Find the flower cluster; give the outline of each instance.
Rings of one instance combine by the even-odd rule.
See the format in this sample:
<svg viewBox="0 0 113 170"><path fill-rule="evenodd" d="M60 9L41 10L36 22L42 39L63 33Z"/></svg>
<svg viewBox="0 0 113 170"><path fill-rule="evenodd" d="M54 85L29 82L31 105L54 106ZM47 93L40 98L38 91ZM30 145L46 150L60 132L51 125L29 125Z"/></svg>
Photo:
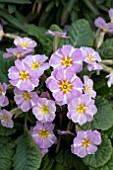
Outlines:
<svg viewBox="0 0 113 170"><path fill-rule="evenodd" d="M22 38L18 37L14 39L14 45L17 47L13 48L8 48L6 49L7 53L3 54L3 58L7 58L14 57L17 59L21 59L25 57L27 55L32 53L34 49L37 45L37 43L30 38L24 37L26 38Z"/></svg>
<svg viewBox="0 0 113 170"><path fill-rule="evenodd" d="M4 109L3 110L0 108L0 119L1 123L4 127L13 128L14 124L13 120L12 119L12 113ZM6 83L1 84L0 82L0 107L3 107L7 106L9 103L9 101L6 95L7 85Z"/></svg>
<svg viewBox="0 0 113 170"><path fill-rule="evenodd" d="M79 49L72 47L74 46L68 45L64 45L63 47L54 52L51 56L49 63L52 68L53 66L53 70L50 77L46 79L46 84L49 89L52 93L57 105L62 106L66 104L67 104L68 108L67 116L73 123L77 123L80 125L82 125L93 120L93 116L96 114L97 110L95 103L96 92L93 89L93 80L92 80L86 75L84 75L83 80L83 82L77 74L84 69L84 64L88 69L89 71L96 70L101 70L102 67L98 62L102 61L98 53L91 48L89 47L82 47ZM78 156L82 157L88 154L92 154L92 153L96 152L96 145L94 150L94 146L92 147L91 147L89 152L86 151L86 152L79 154L79 151L82 150L81 147L75 148L76 146L75 140L77 139L75 137L74 142L74 143L72 147L72 151L73 153L78 155ZM88 137L89 144L85 144L85 150L88 150L88 147L91 142L93 145L93 139L90 143L90 139ZM86 140L86 143L87 136L85 140L85 138L83 138L84 144ZM84 134L89 132L82 131L83 135ZM100 134L99 132L96 133Z"/></svg>
<svg viewBox="0 0 113 170"><path fill-rule="evenodd" d="M93 81L88 75L84 75L81 79L78 74L86 67L89 71L100 70L103 68L99 63L101 59L98 53L93 49L89 47L74 48L73 46L69 45L64 45L53 53L50 58L49 63L47 61L48 57L44 55L38 54L30 54L36 46L36 42L26 37L24 38L17 38L13 41L17 48L11 48L7 49L7 53L2 56L5 58L16 56L15 64L9 68L8 72L8 76L10 84L14 87L14 100L19 109L20 109L24 112L28 112L31 111L35 118L36 122L35 126L30 128L30 132L34 140L40 148L43 156L47 153L50 147L57 142L57 139L53 132L55 126L53 122L56 116L57 108L60 108L62 111L63 106L67 105L67 113L65 114L69 120L81 126L87 122L91 122L93 118L97 111L95 104L96 93L93 88ZM74 139L73 143L71 147L72 153L76 154L81 157L86 155L95 153L97 149L96 145L99 145L101 142L101 137L99 131L79 131ZM46 79L45 83L50 92L44 92L37 94L37 91L39 84L41 76L43 75L45 70L49 69L50 65L53 69L52 73L51 71L51 76ZM0 112L0 119L3 126L9 127L13 127L12 114L11 116L9 111L4 110ZM1 106L5 106L8 101L5 95L6 91L6 85L2 84L1 87L1 92L2 98L0 95ZM50 34L64 37L65 39L66 34L59 34L55 32L54 34L49 31L48 34ZM64 134L68 133L73 135L75 134L67 130ZM80 136L79 134L83 134L81 139L79 140ZM61 130L58 131L62 134ZM80 141L78 143L75 141Z"/></svg>

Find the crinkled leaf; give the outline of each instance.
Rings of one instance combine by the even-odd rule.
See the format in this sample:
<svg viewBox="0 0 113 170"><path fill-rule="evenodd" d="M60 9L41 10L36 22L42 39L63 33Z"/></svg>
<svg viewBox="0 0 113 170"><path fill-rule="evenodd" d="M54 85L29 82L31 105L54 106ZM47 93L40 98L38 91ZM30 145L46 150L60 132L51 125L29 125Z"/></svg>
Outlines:
<svg viewBox="0 0 113 170"><path fill-rule="evenodd" d="M10 142L5 138L0 138L0 170L10 170L12 165L12 159L14 152L15 143L14 142Z"/></svg>
<svg viewBox="0 0 113 170"><path fill-rule="evenodd" d="M84 164L82 160L75 155L70 152L72 151L66 150L61 150L57 156L56 157L56 162L62 165L68 169L73 168L75 168L77 170L88 170L88 167Z"/></svg>
<svg viewBox="0 0 113 170"><path fill-rule="evenodd" d="M38 146L33 140L30 134L26 131L25 132L22 136L21 136L18 138L16 142L17 146L16 152L13 159L14 161L14 170L38 170L40 166L42 159L41 152Z"/></svg>
<svg viewBox="0 0 113 170"><path fill-rule="evenodd" d="M8 69L13 65L14 61L14 59L12 58L4 59L3 56L3 54L6 52L0 51L0 82L2 83L6 82L4 83L8 83L8 75L7 77L8 73Z"/></svg>
<svg viewBox="0 0 113 170"><path fill-rule="evenodd" d="M98 51L102 59L113 59L113 38L109 39L107 39L102 45L100 49Z"/></svg>
<svg viewBox="0 0 113 170"><path fill-rule="evenodd" d="M107 130L113 126L113 110L111 105L107 99L103 99L105 98L99 96L98 98L97 96L96 102L97 112L94 117L93 119L94 120L90 122L85 124L81 127L84 127L82 128L86 130L87 129L96 129Z"/></svg>
<svg viewBox="0 0 113 170"><path fill-rule="evenodd" d="M93 33L91 28L87 20L83 19L80 19L76 21L77 22L71 23L73 24L69 27L68 32L69 39L67 39L67 43L73 45L74 47L89 46L93 46Z"/></svg>
<svg viewBox="0 0 113 170"><path fill-rule="evenodd" d="M50 158L48 154L47 154L43 157L41 165L40 170L51 170L54 162L54 159Z"/></svg>
<svg viewBox="0 0 113 170"><path fill-rule="evenodd" d="M104 137L101 144L98 148L98 149L95 154L91 155L87 155L87 156L83 158L83 160L85 164L94 168L98 168L98 167L102 166L107 163L111 156L112 152L112 146L110 140L108 138Z"/></svg>
<svg viewBox="0 0 113 170"><path fill-rule="evenodd" d="M13 128L13 129L8 128L4 127L0 124L0 135L3 136L9 136L15 133L16 131L17 130Z"/></svg>
<svg viewBox="0 0 113 170"><path fill-rule="evenodd" d="M90 168L90 170L113 170L113 149L112 151L112 155L109 161L103 166L99 168Z"/></svg>

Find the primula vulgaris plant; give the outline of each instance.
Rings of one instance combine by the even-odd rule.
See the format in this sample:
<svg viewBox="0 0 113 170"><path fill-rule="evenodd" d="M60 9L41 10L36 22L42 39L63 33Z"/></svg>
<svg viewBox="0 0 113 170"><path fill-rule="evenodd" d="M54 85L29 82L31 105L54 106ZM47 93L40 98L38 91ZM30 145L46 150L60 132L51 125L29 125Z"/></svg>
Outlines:
<svg viewBox="0 0 113 170"><path fill-rule="evenodd" d="M75 169L84 170L105 170L106 166L110 168L113 164L112 148L113 128L113 117L112 96L104 96L103 82L108 84L107 90L113 83L113 72L111 67L107 66L113 63L111 60L102 60L98 49L102 44L104 40L104 36L96 45L97 49L86 46L81 46L77 48L68 43L69 36L67 36L65 32L52 31L50 30L44 34L47 36L54 36L53 47L53 52L50 57L43 54L35 54L35 48L38 44L30 38L26 37L13 36L15 48L6 48L7 53L3 54L4 60L14 59L13 65L8 70L8 74L9 84L4 83L0 83L0 104L1 108L0 112L1 130L0 129L1 140L0 147L4 148L3 153L0 154L0 158L1 166L3 170L14 168L14 170L38 170L36 169L45 170L43 169L52 170L71 170ZM113 9L110 9L109 14L111 19L111 23L106 23L102 18L98 18L95 20L95 24L103 35L107 32L112 33L111 28L113 27L112 22L112 17ZM58 49L60 38L64 38L65 43ZM2 27L1 28L1 39L7 36ZM3 146L7 144L6 148ZM107 75L103 72L106 71ZM1 136L3 136L9 137L7 138ZM102 74L103 80L101 77Z"/></svg>

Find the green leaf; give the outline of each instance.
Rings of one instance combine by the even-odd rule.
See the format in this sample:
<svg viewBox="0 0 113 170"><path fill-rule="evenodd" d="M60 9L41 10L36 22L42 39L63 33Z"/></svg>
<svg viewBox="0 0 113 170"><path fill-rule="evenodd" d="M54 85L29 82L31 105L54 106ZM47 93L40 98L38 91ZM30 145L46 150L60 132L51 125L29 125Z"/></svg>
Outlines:
<svg viewBox="0 0 113 170"><path fill-rule="evenodd" d="M96 100L97 112L94 117L93 119L94 120L90 122L85 124L81 127L84 127L82 128L86 130L87 129L96 129L107 130L113 126L113 110L111 105L108 100L103 98L99 96Z"/></svg>
<svg viewBox="0 0 113 170"><path fill-rule="evenodd" d="M75 155L70 152L72 151L65 149L67 150L61 150L58 155L57 154L55 161L56 159L56 162L62 165L68 169L73 168L75 168L77 170L88 170L88 167L84 164L82 160Z"/></svg>
<svg viewBox="0 0 113 170"><path fill-rule="evenodd" d="M98 167L102 166L107 163L111 156L112 152L112 146L110 140L108 138L104 137L101 144L98 148L98 149L95 154L91 155L87 155L87 156L83 158L83 160L85 164L94 168L98 168Z"/></svg>
<svg viewBox="0 0 113 170"><path fill-rule="evenodd" d="M30 134L26 131L25 132L22 136L18 138L16 142L17 146L16 152L13 159L14 161L14 170L38 170L40 166L42 159L41 152L38 146L33 140Z"/></svg>
<svg viewBox="0 0 113 170"><path fill-rule="evenodd" d="M14 17L10 15L2 10L0 10L0 16L4 18L6 20L11 24L15 26L23 31L26 31L24 25L24 24Z"/></svg>
<svg viewBox="0 0 113 170"><path fill-rule="evenodd" d="M14 59L12 58L4 59L3 56L3 54L6 52L0 51L0 82L2 83L6 82L4 83L8 83L8 75L7 77L8 73L8 69L14 64Z"/></svg>
<svg viewBox="0 0 113 170"><path fill-rule="evenodd" d="M47 54L45 55L50 55L50 54L52 51L52 40L50 36L44 34L46 33L44 32L48 31L43 27L37 27L36 25L32 24L25 24L26 30L27 33L32 36L35 36L40 43L41 43L42 47L41 52L43 51L43 53Z"/></svg>
<svg viewBox="0 0 113 170"><path fill-rule="evenodd" d="M51 159L47 153L43 158L42 161L40 168L40 170L51 170L52 166L53 166L54 160L52 158Z"/></svg>
<svg viewBox="0 0 113 170"><path fill-rule="evenodd" d="M73 45L74 47L89 46L93 46L93 33L91 28L87 20L83 19L80 19L76 21L77 22L71 23L73 24L69 27L68 32L69 39L67 39L67 43Z"/></svg>
<svg viewBox="0 0 113 170"><path fill-rule="evenodd" d="M3 136L9 136L15 133L16 131L17 130L13 128L13 129L3 127L0 123L0 135Z"/></svg>
<svg viewBox="0 0 113 170"><path fill-rule="evenodd" d="M0 2L5 3L9 3L22 4L31 4L31 1L29 0L18 0L20 1L16 0L0 0Z"/></svg>
<svg viewBox="0 0 113 170"><path fill-rule="evenodd" d="M52 170L70 170L64 167L60 164L55 164L52 168Z"/></svg>
<svg viewBox="0 0 113 170"><path fill-rule="evenodd" d="M98 51L102 59L113 59L113 38L109 39L107 39L102 45L100 49Z"/></svg>
<svg viewBox="0 0 113 170"><path fill-rule="evenodd" d="M113 170L113 149L112 151L112 155L109 161L103 166L99 168L90 168L90 170Z"/></svg>
<svg viewBox="0 0 113 170"><path fill-rule="evenodd" d="M2 139L4 142L4 144L1 140L1 137L0 139L0 170L11 170L12 163L12 159L14 152L15 143L13 142L7 142L7 140L4 140L7 138L2 138Z"/></svg>

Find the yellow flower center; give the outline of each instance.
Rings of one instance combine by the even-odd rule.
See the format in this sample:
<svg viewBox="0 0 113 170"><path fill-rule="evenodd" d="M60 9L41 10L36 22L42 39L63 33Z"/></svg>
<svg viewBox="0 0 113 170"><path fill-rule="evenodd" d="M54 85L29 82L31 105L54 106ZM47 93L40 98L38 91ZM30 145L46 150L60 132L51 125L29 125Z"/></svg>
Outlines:
<svg viewBox="0 0 113 170"><path fill-rule="evenodd" d="M28 80L29 78L28 72L24 71L22 71L22 73L21 71L19 75L21 80Z"/></svg>
<svg viewBox="0 0 113 170"><path fill-rule="evenodd" d="M49 109L48 106L42 105L41 110L42 113L44 114L48 114Z"/></svg>
<svg viewBox="0 0 113 170"><path fill-rule="evenodd" d="M89 88L87 84L85 87L85 91L88 92L89 92L90 89Z"/></svg>
<svg viewBox="0 0 113 170"><path fill-rule="evenodd" d="M31 66L32 69L35 70L39 68L40 66L41 65L37 62L34 62Z"/></svg>
<svg viewBox="0 0 113 170"><path fill-rule="evenodd" d="M18 60L22 55L18 53L15 54L15 55Z"/></svg>
<svg viewBox="0 0 113 170"><path fill-rule="evenodd" d="M23 47L28 47L29 44L24 42L22 42L21 45Z"/></svg>
<svg viewBox="0 0 113 170"><path fill-rule="evenodd" d="M3 115L3 117L4 121L8 123L9 121L9 117L7 115Z"/></svg>
<svg viewBox="0 0 113 170"><path fill-rule="evenodd" d="M61 91L65 94L70 92L72 88L72 85L69 81L65 80L61 82L60 81L59 86Z"/></svg>
<svg viewBox="0 0 113 170"><path fill-rule="evenodd" d="M40 138L45 139L49 136L49 132L45 129L41 129L43 130L40 130L38 134L39 134Z"/></svg>
<svg viewBox="0 0 113 170"><path fill-rule="evenodd" d="M78 105L77 109L78 113L82 114L83 113L85 112L86 108L86 106L82 104Z"/></svg>
<svg viewBox="0 0 113 170"><path fill-rule="evenodd" d="M90 139L87 138L83 140L82 143L82 147L88 147L91 143Z"/></svg>
<svg viewBox="0 0 113 170"><path fill-rule="evenodd" d="M72 64L72 59L69 57L63 57L61 62L63 66L64 65L66 67L73 65Z"/></svg>
<svg viewBox="0 0 113 170"><path fill-rule="evenodd" d="M23 94L24 99L28 101L29 99L30 101L31 97L30 95L26 90Z"/></svg>
<svg viewBox="0 0 113 170"><path fill-rule="evenodd" d="M2 94L2 89L0 87L0 97Z"/></svg>
<svg viewBox="0 0 113 170"><path fill-rule="evenodd" d="M89 55L88 56L88 57L91 62L95 62L95 60L93 56Z"/></svg>

